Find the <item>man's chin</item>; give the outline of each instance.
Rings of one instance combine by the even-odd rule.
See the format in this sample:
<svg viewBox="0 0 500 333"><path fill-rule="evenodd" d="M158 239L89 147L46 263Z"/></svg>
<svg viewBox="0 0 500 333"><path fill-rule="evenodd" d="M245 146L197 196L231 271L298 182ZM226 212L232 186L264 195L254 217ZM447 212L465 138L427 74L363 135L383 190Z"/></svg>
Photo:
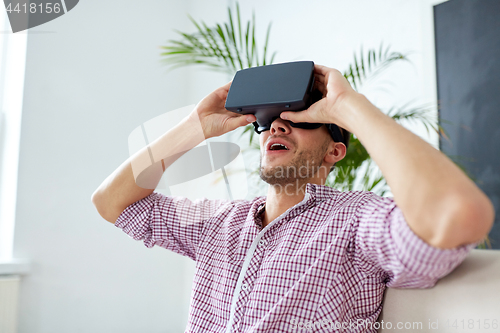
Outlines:
<svg viewBox="0 0 500 333"><path fill-rule="evenodd" d="M283 166L289 162L290 162L293 156L289 154L275 154L271 155L265 155L262 161L262 164L272 167L281 166L279 165Z"/></svg>
<svg viewBox="0 0 500 333"><path fill-rule="evenodd" d="M260 172L260 176L263 181L271 185L279 185L294 184L301 183L304 179L297 177L297 173L294 167L287 164L277 163L276 164L266 165L265 167L261 167Z"/></svg>
<svg viewBox="0 0 500 333"><path fill-rule="evenodd" d="M276 154L265 154L261 161L261 165L263 165L267 167L286 167L287 165L291 165L294 160L294 156L293 154L285 153L280 153Z"/></svg>
<svg viewBox="0 0 500 333"><path fill-rule="evenodd" d="M273 163L268 163L264 165L261 165L261 171L265 171L263 172L268 175L274 174L275 176L277 172L280 175L289 168L291 168L292 167L288 164L281 162L283 161L277 162L277 161Z"/></svg>

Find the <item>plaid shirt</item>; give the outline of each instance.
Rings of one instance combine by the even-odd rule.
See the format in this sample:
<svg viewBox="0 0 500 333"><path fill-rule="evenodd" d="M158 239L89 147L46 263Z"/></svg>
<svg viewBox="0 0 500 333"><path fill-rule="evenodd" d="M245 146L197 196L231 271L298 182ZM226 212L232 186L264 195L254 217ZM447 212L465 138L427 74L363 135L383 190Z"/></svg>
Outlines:
<svg viewBox="0 0 500 333"><path fill-rule="evenodd" d="M454 249L438 249L430 246L413 233L393 199L365 191L352 191L342 192L326 186L307 184L303 201L288 210L263 228L260 214L263 210L266 197L258 197L253 200L230 201L201 199L193 201L179 197L169 197L155 193L131 205L122 212L115 225L136 240L142 240L147 247L160 246L195 260L196 264L191 304L186 332L293 332L304 331L341 332L377 332L372 326L381 312L385 287L416 288L432 287L439 279L453 270L476 244L472 244Z"/></svg>

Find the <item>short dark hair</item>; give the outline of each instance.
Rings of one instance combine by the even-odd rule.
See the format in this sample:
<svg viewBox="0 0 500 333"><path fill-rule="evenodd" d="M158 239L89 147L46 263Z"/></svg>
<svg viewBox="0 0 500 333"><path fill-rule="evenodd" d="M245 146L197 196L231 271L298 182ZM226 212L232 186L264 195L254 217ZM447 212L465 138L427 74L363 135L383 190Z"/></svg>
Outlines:
<svg viewBox="0 0 500 333"><path fill-rule="evenodd" d="M343 139L343 143L345 144L346 148L346 150L349 146L350 139L351 135L351 132L350 132L345 129L341 127L338 128L340 129Z"/></svg>
<svg viewBox="0 0 500 333"><path fill-rule="evenodd" d="M351 137L351 133L343 128L339 127L340 130L343 138L343 141L342 141L346 147L346 151L349 146L350 138ZM329 172L330 173L333 171L336 165L336 163L333 164Z"/></svg>

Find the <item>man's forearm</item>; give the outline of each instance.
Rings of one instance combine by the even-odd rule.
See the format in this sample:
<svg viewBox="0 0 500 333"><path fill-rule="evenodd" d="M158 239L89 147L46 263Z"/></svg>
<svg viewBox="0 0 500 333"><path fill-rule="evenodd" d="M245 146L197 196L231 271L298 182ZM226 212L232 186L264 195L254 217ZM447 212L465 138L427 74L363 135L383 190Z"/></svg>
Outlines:
<svg viewBox="0 0 500 333"><path fill-rule="evenodd" d="M356 93L343 98L342 107L347 129L356 135L381 170L394 195L394 199L404 215L411 229L429 244L443 248L452 248L468 242L478 241L486 235L494 221L494 210L490 200L450 159L413 133L401 126L370 103L365 96Z"/></svg>
<svg viewBox="0 0 500 333"><path fill-rule="evenodd" d="M114 223L123 210L131 204L151 194L160 181L164 171L168 167L184 153L202 142L205 138L199 123L195 116L190 116L172 129L146 147L145 147L129 158L112 173L99 187L92 196L92 201L103 218Z"/></svg>

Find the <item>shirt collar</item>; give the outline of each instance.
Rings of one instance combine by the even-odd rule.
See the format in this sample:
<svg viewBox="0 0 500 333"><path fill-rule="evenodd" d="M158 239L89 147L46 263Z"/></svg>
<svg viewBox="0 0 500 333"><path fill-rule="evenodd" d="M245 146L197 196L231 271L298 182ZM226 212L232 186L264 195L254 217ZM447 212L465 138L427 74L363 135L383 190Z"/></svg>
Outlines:
<svg viewBox="0 0 500 333"><path fill-rule="evenodd" d="M341 191L338 190L329 186L313 184L311 183L307 183L306 186L306 193L310 193L316 202L320 202L331 199L334 199Z"/></svg>
<svg viewBox="0 0 500 333"><path fill-rule="evenodd" d="M331 187L323 185L319 185L310 183L307 183L304 193L305 193L305 196L310 196L304 204L305 207L310 208L321 202L326 200L333 199L340 191ZM256 198L254 204L252 208L252 213L254 217L258 217L265 209L266 196Z"/></svg>

